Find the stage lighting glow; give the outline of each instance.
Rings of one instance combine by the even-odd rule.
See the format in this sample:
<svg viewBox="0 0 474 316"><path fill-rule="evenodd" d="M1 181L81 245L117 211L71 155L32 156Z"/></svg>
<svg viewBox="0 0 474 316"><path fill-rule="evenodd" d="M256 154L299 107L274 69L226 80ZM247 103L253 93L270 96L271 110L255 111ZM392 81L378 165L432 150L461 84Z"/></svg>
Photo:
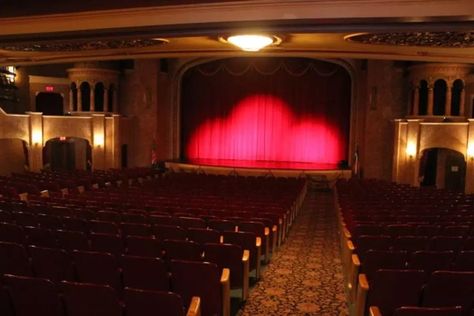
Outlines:
<svg viewBox="0 0 474 316"><path fill-rule="evenodd" d="M269 95L254 95L241 100L227 117L208 120L195 130L188 143L186 154L189 160L200 159L234 160L285 162L301 162L325 164L336 164L341 160L346 159L344 151L343 138L335 127L322 118L310 117L300 118L291 111L291 107L279 98Z"/></svg>

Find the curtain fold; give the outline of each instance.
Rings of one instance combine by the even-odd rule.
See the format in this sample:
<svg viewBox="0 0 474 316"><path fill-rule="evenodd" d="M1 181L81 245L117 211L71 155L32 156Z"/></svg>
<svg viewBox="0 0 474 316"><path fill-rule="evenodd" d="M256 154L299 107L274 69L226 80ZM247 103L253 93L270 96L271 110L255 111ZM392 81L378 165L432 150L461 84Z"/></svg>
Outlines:
<svg viewBox="0 0 474 316"><path fill-rule="evenodd" d="M232 58L208 63L192 68L184 75L182 83L181 109L182 143L181 154L183 159L190 161L202 159L289 162L300 162L320 164L336 164L341 160L347 159L347 152L350 117L351 79L346 70L336 64L301 58Z"/></svg>

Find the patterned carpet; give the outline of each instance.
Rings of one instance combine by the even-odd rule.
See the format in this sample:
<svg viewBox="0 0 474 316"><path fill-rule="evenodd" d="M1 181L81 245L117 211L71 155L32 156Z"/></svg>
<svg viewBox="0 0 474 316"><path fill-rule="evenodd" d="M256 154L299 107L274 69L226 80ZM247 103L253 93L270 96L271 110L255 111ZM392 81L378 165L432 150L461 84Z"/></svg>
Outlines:
<svg viewBox="0 0 474 316"><path fill-rule="evenodd" d="M272 258L271 263L264 268L262 275L262 280L251 289L249 298L244 306L237 314L238 316L273 315L303 315L336 316L348 315L348 309L343 284L343 279L339 248L336 217L332 208L333 200L332 193L309 191L303 208L292 227L288 238Z"/></svg>

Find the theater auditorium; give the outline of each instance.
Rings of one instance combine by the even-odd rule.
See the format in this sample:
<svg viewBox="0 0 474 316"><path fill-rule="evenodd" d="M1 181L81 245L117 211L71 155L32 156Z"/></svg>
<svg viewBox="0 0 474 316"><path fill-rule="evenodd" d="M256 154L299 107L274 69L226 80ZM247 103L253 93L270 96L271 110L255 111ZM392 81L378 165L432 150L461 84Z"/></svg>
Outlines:
<svg viewBox="0 0 474 316"><path fill-rule="evenodd" d="M474 316L474 1L468 0L228 0L16 1L0 1L0 316L270 316Z"/></svg>

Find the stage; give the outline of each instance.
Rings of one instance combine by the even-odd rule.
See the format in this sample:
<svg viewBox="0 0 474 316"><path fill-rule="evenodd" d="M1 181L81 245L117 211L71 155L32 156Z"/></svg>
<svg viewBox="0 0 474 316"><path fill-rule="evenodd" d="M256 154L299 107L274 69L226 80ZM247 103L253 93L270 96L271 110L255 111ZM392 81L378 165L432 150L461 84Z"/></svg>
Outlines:
<svg viewBox="0 0 474 316"><path fill-rule="evenodd" d="M166 168L173 172L181 172L226 175L253 176L295 177L305 177L313 181L320 182L326 182L331 187L337 179L343 178L347 179L351 177L352 173L351 169L338 169L336 165L330 164L316 164L306 163L284 162L256 162L227 160L223 161L207 160L200 160L191 162L183 162L169 161L165 162ZM220 166L216 166L217 162Z"/></svg>

